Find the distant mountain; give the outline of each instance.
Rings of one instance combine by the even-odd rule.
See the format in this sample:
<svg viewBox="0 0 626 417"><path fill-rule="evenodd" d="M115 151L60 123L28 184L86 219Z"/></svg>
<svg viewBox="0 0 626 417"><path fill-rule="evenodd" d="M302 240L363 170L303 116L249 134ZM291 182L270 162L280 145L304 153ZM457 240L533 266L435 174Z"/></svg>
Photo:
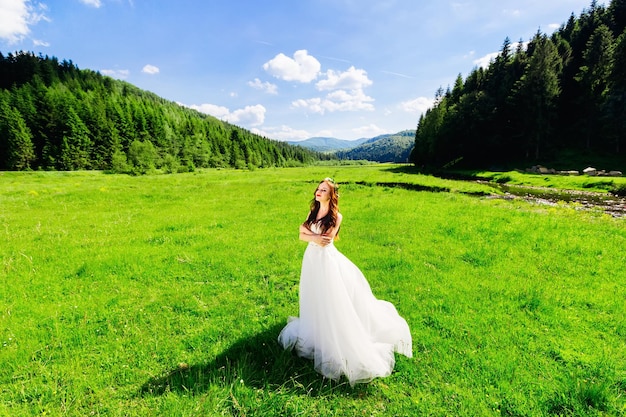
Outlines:
<svg viewBox="0 0 626 417"><path fill-rule="evenodd" d="M414 145L415 137L415 130L408 130L392 134L381 135L365 141L360 145L348 150L341 150L334 153L339 159L362 160L366 160L380 162L408 162L409 156Z"/></svg>
<svg viewBox="0 0 626 417"><path fill-rule="evenodd" d="M292 141L286 142L292 145L297 145L318 152L332 152L334 151L352 149L371 139L364 138L355 140L345 140L329 137L313 137L302 141Z"/></svg>

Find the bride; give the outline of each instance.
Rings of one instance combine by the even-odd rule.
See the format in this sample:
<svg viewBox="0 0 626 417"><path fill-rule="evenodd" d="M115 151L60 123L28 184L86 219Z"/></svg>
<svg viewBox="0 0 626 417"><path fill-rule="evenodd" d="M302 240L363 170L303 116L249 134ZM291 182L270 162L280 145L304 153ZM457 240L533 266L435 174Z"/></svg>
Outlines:
<svg viewBox="0 0 626 417"><path fill-rule="evenodd" d="M326 178L317 186L307 220L300 227L300 239L309 242L303 257L299 290L300 317L291 317L277 338L284 349L295 349L298 355L313 360L315 370L326 377L337 381L344 374L351 385L370 381L374 378L391 375L395 362L394 351L412 357L412 340L408 324L398 313L392 303L376 299L361 271L334 246L333 242L341 226L342 216L339 212L337 187L332 179Z"/></svg>

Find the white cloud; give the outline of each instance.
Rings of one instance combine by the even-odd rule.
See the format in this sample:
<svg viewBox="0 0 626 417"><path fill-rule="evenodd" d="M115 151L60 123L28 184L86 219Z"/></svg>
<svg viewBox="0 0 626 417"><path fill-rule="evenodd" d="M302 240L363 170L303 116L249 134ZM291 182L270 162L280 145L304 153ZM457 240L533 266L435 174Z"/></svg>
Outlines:
<svg viewBox="0 0 626 417"><path fill-rule="evenodd" d="M315 113L319 113L323 114L324 110L321 104L322 102L322 98L314 98L310 99L299 99L292 102L292 106L295 108L302 108L309 109Z"/></svg>
<svg viewBox="0 0 626 417"><path fill-rule="evenodd" d="M474 60L473 63L478 67L487 68L493 59L494 60L499 55L501 51L489 53L479 58ZM510 48L511 53L515 52L520 44L519 42L512 42ZM522 48L526 48L528 44L528 41L522 43ZM472 53L473 56L473 50Z"/></svg>
<svg viewBox="0 0 626 417"><path fill-rule="evenodd" d="M323 98L319 97L307 99L299 99L292 102L292 107L297 108L303 108L315 113L323 114L327 112L344 111L357 111L362 110L373 111L374 107L372 103L375 100L364 93L363 88L372 84L372 82L367 76L366 71L351 66L347 71L341 72L330 70L326 73L326 79L320 81L316 84L316 88L321 91L331 91Z"/></svg>
<svg viewBox="0 0 626 417"><path fill-rule="evenodd" d="M263 124L265 119L266 108L262 105L258 104L253 106L247 106L243 109L238 109L231 113L230 118L232 123L240 123L246 126L258 126Z"/></svg>
<svg viewBox="0 0 626 417"><path fill-rule="evenodd" d="M320 62L314 57L308 54L307 50L299 50L294 53L294 58L292 59L281 53L277 55L271 60L267 62L263 65L263 69L272 76L287 81L298 81L304 83L308 83L317 78L320 72L321 66Z"/></svg>
<svg viewBox="0 0 626 417"><path fill-rule="evenodd" d="M155 66L148 64L143 67L142 72L148 74L152 75L157 74L160 72L159 68Z"/></svg>
<svg viewBox="0 0 626 417"><path fill-rule="evenodd" d="M479 58L474 60L473 63L478 67L487 68L492 61L500 54L499 50L498 52L493 52L485 55Z"/></svg>
<svg viewBox="0 0 626 417"><path fill-rule="evenodd" d="M374 99L366 95L361 89L349 91L338 90L328 94L326 98L336 104L334 110L343 111L366 110L374 110L374 106L370 103L374 101Z"/></svg>
<svg viewBox="0 0 626 417"><path fill-rule="evenodd" d="M245 126L258 126L263 124L265 119L266 108L262 105L247 106L242 109L238 109L231 112L227 107L219 106L211 104L203 104L199 105L195 105L185 106L215 117L233 124Z"/></svg>
<svg viewBox="0 0 626 417"><path fill-rule="evenodd" d="M250 87L263 91L267 92L269 94L277 94L277 86L274 84L267 82L261 82L260 78L255 78L254 81L249 81L248 84Z"/></svg>
<svg viewBox="0 0 626 417"><path fill-rule="evenodd" d="M285 125L278 127L267 127L263 129L252 128L250 132L272 139L286 141L298 141L307 139L312 136L308 131L295 129Z"/></svg>
<svg viewBox="0 0 626 417"><path fill-rule="evenodd" d="M400 108L406 112L420 114L425 112L434 104L434 100L429 98L423 97L418 97L418 98L400 103Z"/></svg>
<svg viewBox="0 0 626 417"><path fill-rule="evenodd" d="M229 114L230 116L230 111L227 107L219 106L212 104L190 105L189 106L179 103L184 106L194 109L202 113L208 114L222 120L228 120Z"/></svg>
<svg viewBox="0 0 626 417"><path fill-rule="evenodd" d="M299 99L292 102L293 108L303 108L315 113L324 114L325 112L346 111L356 111L360 110L373 111L375 107L370 103L375 100L368 96L361 90L354 90L350 91L342 90L338 90L330 93L324 98Z"/></svg>
<svg viewBox="0 0 626 417"><path fill-rule="evenodd" d="M340 89L359 90L365 87L372 85L372 81L367 76L367 72L362 69L357 69L352 65L346 72L336 72L332 70L327 71L325 80L320 80L316 85L317 89L321 91Z"/></svg>
<svg viewBox="0 0 626 417"><path fill-rule="evenodd" d="M0 39L4 39L10 44L16 43L20 41L30 33L30 26L37 24L41 20L50 21L44 14L47 8L43 3L38 3L36 8L30 5L28 0L0 0Z"/></svg>
<svg viewBox="0 0 626 417"><path fill-rule="evenodd" d="M561 25L556 23L553 23L548 25L548 28L553 32L557 30L561 27Z"/></svg>
<svg viewBox="0 0 626 417"><path fill-rule="evenodd" d="M49 47L50 45L49 43L41 40L35 39L34 38L33 43L36 47L37 46Z"/></svg>
<svg viewBox="0 0 626 417"><path fill-rule="evenodd" d="M83 4L97 8L99 8L103 5L102 4L101 0L80 0Z"/></svg>
<svg viewBox="0 0 626 417"><path fill-rule="evenodd" d="M356 133L362 137L373 137L388 133L390 132L381 128L374 124L371 124L357 128L351 130Z"/></svg>
<svg viewBox="0 0 626 417"><path fill-rule="evenodd" d="M103 69L99 71L105 75L115 78L120 79L126 79L129 75L129 70L125 70L107 69Z"/></svg>

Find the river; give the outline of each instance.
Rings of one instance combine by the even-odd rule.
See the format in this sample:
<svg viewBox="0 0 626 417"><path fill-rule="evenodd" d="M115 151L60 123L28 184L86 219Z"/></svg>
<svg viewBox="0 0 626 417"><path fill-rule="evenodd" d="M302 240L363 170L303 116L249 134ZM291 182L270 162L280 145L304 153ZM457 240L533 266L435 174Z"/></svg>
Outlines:
<svg viewBox="0 0 626 417"><path fill-rule="evenodd" d="M607 193L572 190L564 190L541 187L501 184L485 181L477 181L490 186L503 192L503 195L495 195L491 198L519 198L539 204L550 205L556 205L564 202L573 205L575 208L583 210L599 210L618 218L626 217L626 198L617 196Z"/></svg>

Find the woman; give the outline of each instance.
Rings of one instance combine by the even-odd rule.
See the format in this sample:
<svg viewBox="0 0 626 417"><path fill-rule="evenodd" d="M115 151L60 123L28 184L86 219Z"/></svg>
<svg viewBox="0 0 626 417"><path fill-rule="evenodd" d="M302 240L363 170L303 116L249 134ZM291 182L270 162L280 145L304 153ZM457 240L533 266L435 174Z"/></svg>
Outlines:
<svg viewBox="0 0 626 417"><path fill-rule="evenodd" d="M333 242L341 226L342 216L339 212L337 187L332 179L326 178L317 186L307 220L300 227L300 239L309 242L303 257L300 282L300 317L291 317L279 336L279 341L285 349L295 349L298 355L313 360L315 370L330 379L337 380L344 374L351 385L370 381L374 378L390 375L395 364L394 351L412 357L412 341L409 328L405 320L400 317L392 304L375 298L366 279L358 268L334 247Z"/></svg>

